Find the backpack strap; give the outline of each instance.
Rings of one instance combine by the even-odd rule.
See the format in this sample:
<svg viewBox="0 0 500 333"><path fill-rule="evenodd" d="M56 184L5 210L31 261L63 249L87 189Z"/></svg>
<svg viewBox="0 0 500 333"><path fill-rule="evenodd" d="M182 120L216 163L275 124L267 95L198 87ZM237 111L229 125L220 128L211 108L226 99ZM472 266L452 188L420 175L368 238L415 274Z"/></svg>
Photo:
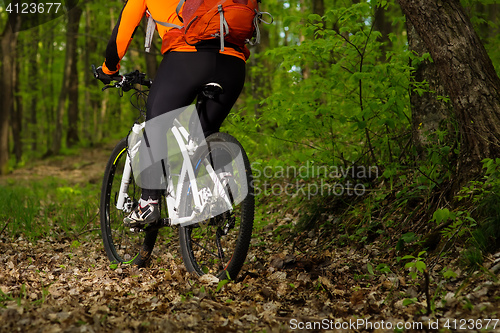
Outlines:
<svg viewBox="0 0 500 333"><path fill-rule="evenodd" d="M220 39L221 51L224 51L224 38L225 34L229 33L229 28L226 20L224 16L224 12L221 4L218 5L218 10L220 18L220 27L219 34Z"/></svg>
<svg viewBox="0 0 500 333"><path fill-rule="evenodd" d="M180 11L182 7L186 0L180 0L176 8L176 12L179 19L183 24L184 22L182 16L180 15Z"/></svg>
<svg viewBox="0 0 500 333"><path fill-rule="evenodd" d="M259 23L261 22L265 24L272 24L274 20L273 16L268 12L258 12L255 16L253 22L255 29L255 39L253 40L247 39L247 41L246 41L249 45L253 46L260 43L261 37L261 35L259 27ZM271 20L272 21L268 22L262 19L263 14L270 16Z"/></svg>
<svg viewBox="0 0 500 333"><path fill-rule="evenodd" d="M176 28L180 29L183 27L178 25L171 23L154 20L154 19L148 9L146 12L148 15L148 19L146 31L145 42L145 50L146 52L150 52L151 45L152 41L152 38L156 27L156 23L166 27ZM180 1L184 1L186 0L182 0Z"/></svg>

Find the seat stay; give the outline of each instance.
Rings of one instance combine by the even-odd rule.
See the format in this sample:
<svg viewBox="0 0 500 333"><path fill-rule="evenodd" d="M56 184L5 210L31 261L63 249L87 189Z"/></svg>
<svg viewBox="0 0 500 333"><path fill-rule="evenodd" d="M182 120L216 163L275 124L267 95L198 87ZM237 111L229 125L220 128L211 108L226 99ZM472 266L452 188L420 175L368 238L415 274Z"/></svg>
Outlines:
<svg viewBox="0 0 500 333"><path fill-rule="evenodd" d="M214 191L213 196L222 198L226 203L228 206L227 205L228 210L232 210L232 205L226 190L225 191L224 186L221 180L211 165L208 160L205 161L206 165L206 169L211 179L214 184Z"/></svg>
<svg viewBox="0 0 500 333"><path fill-rule="evenodd" d="M187 174L189 181L189 185L193 193L193 198L195 203L195 207L201 208L201 202L199 196L198 185L197 185L193 167L191 161L186 143L178 127L174 126L172 129L172 132L179 146L183 159L180 176L177 185L176 195L174 207L168 206L169 214L172 212L174 216L178 216L178 208L180 204L180 194L182 190L183 180Z"/></svg>

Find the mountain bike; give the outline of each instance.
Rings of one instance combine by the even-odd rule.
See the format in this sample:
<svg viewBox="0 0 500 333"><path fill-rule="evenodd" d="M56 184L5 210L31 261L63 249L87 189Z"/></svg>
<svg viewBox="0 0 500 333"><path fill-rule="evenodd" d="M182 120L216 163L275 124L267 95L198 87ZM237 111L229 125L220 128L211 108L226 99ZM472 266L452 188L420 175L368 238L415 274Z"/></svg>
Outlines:
<svg viewBox="0 0 500 333"><path fill-rule="evenodd" d="M141 192L133 173L132 163L135 149L140 143L134 143L134 147L129 147L130 139L124 138L114 148L105 169L101 192L100 211L100 220L103 243L107 256L112 263L136 265L140 267L146 266L151 256L160 229L166 227L178 227L180 250L184 264L187 270L198 275L211 274L221 279L235 279L242 267L246 258L252 234L254 215L254 196L252 184L252 174L248 158L241 144L233 137L226 133L216 133L209 136L201 143L191 136L187 128L176 118L171 130L179 149L181 158L179 173L172 173L169 159L161 160L164 172L162 180L166 185L159 205L163 215L157 222L138 228L130 228L124 225L123 218L129 214L138 203ZM102 89L115 88L120 89L120 97L126 91L133 90L138 102L130 102L144 115L148 89L151 85L152 81L145 78L145 74L135 71L119 77L111 84L107 85ZM223 87L216 83L209 83L199 91L196 103L196 110L203 110L206 101L222 93ZM144 121L136 121L128 135L139 132L144 129ZM218 156L225 156L223 169L216 167ZM165 204L167 210L162 209Z"/></svg>

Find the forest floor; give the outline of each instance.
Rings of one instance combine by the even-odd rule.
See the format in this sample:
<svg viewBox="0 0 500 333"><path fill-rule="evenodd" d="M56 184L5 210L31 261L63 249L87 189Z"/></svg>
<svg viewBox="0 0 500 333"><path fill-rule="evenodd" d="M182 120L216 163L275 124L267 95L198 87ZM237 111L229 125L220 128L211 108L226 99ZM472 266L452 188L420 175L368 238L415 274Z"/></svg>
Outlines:
<svg viewBox="0 0 500 333"><path fill-rule="evenodd" d="M101 243L98 216L89 221L89 231L78 235L43 238L35 242L0 234L0 332L285 332L289 331L330 332L416 332L427 331L500 332L500 285L498 279L500 256L489 255L480 270L470 271L460 264L460 245L455 245L443 256L426 259L427 273L416 272L416 278L404 265L408 260L399 262L395 245L380 237L368 244L352 242L341 247L334 234L318 229L300 232L287 228L300 218L300 210L286 207L286 200L264 200L258 201L263 214L256 215L258 219L270 219L256 228L246 263L237 279L223 286L212 279L198 278L187 273L182 265L176 236L161 234L149 268L139 268L126 266L110 267ZM76 183L100 183L109 149L85 149L80 154L62 159L43 161L16 171L0 180L0 184L9 182L24 183L50 176ZM446 266L448 274L442 274Z"/></svg>

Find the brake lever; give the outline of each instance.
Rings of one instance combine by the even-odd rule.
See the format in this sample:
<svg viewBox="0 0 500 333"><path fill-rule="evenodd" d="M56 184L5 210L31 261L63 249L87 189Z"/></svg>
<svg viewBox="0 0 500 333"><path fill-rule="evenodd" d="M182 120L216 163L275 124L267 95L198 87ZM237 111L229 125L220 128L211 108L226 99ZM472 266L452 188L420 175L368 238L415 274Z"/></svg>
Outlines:
<svg viewBox="0 0 500 333"><path fill-rule="evenodd" d="M117 77L112 78L117 81L114 85L116 88L123 87L124 83L125 83L126 79L124 75L120 75ZM118 80L115 78L120 78L120 80Z"/></svg>
<svg viewBox="0 0 500 333"><path fill-rule="evenodd" d="M97 70L94 64L91 65L91 66L94 77L96 80L98 77L98 75Z"/></svg>

